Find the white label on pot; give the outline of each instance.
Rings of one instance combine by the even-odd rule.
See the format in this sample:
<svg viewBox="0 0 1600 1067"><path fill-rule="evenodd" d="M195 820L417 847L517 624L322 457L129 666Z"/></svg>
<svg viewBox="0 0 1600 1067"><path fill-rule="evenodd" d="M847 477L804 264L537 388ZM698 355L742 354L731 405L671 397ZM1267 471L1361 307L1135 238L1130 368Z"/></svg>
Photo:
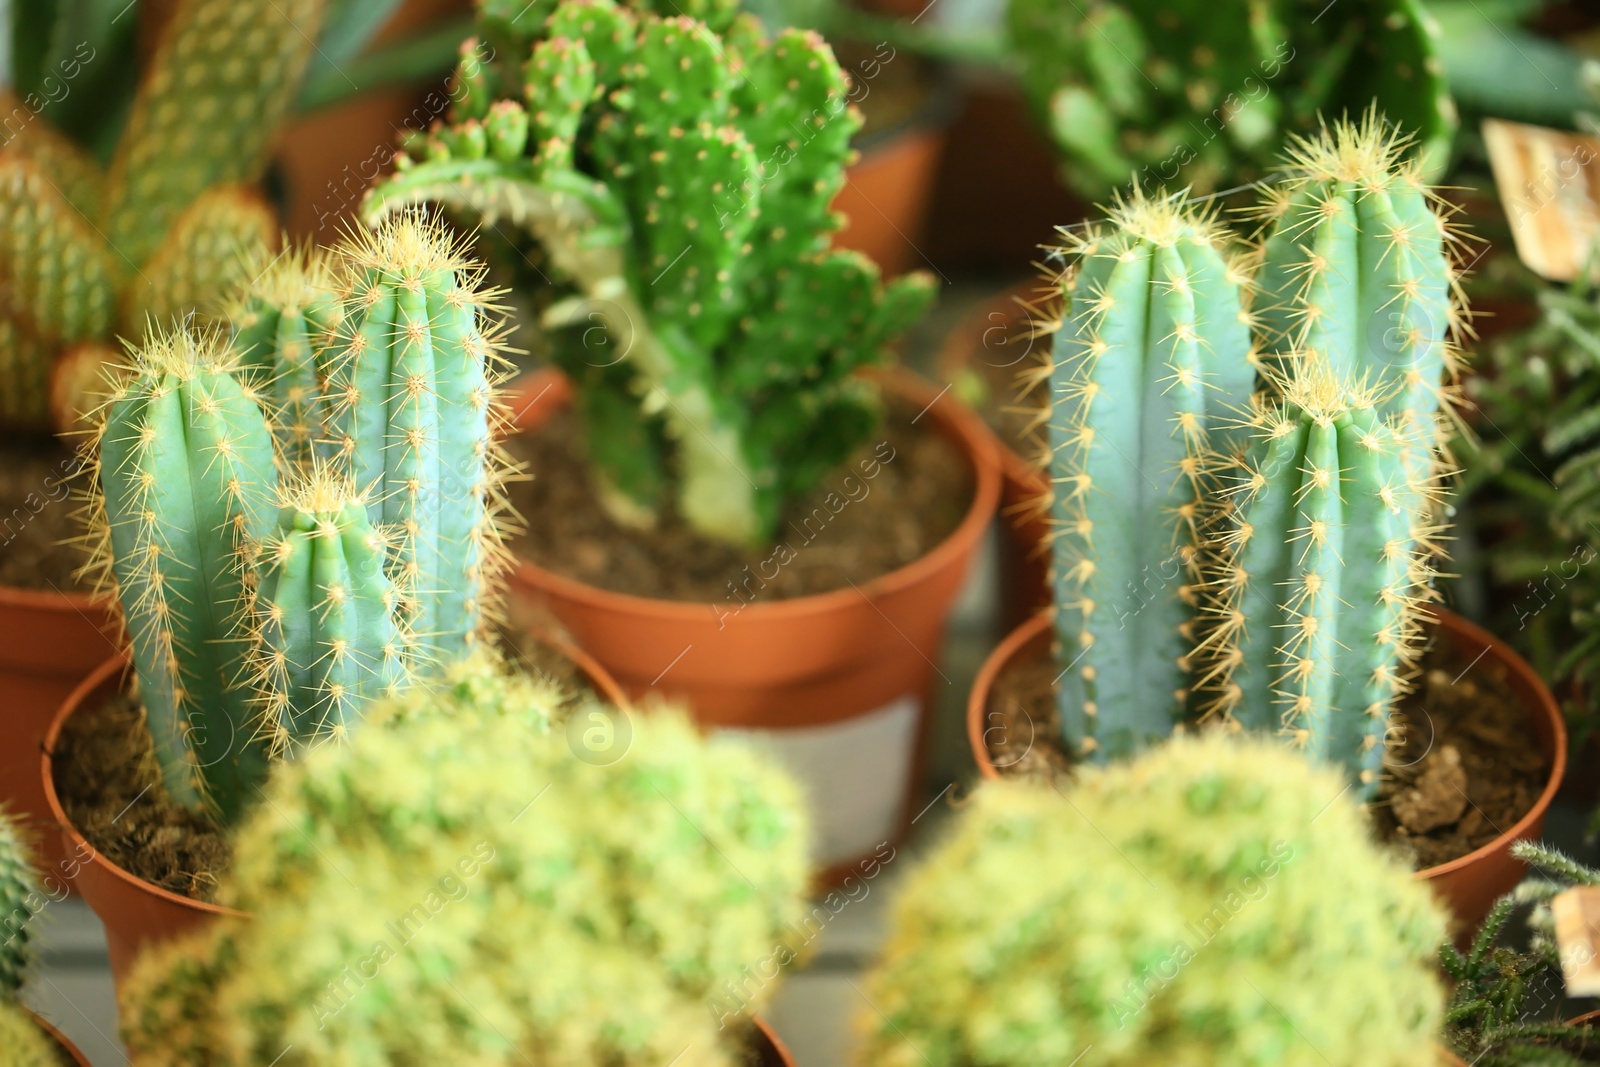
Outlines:
<svg viewBox="0 0 1600 1067"><path fill-rule="evenodd" d="M820 866L830 866L865 854L898 835L908 797L921 703L909 694L883 707L852 718L817 726L779 729L722 728L717 734L736 738L776 759L800 781L807 795L813 823L813 861Z"/></svg>

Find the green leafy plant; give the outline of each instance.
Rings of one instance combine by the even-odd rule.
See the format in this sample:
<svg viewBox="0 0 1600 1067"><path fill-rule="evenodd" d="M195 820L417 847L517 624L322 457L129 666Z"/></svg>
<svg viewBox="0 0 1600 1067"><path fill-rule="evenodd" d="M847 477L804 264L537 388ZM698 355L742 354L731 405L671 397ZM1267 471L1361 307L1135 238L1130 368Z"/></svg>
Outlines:
<svg viewBox="0 0 1600 1067"><path fill-rule="evenodd" d="M704 740L680 713L666 709L631 719L632 745L620 760L602 767L574 758L554 692L478 657L451 667L439 691L414 690L374 706L368 728L349 746L325 747L274 774L265 804L240 828L226 901L251 915L142 958L123 995L124 1036L138 1063L298 1064L413 1065L454 1062L561 1067L744 1063L737 1028L722 1030L705 1006L715 986L782 946L804 909L806 843L798 790L781 774L733 743ZM573 711L579 722L623 713L588 704Z"/></svg>
<svg viewBox="0 0 1600 1067"><path fill-rule="evenodd" d="M439 227L409 214L343 243L332 266L307 253L284 258L262 287L233 301L241 313L232 342L217 330L160 332L132 353L99 417L89 525L104 583L117 593L165 787L175 801L233 821L253 798L271 757L348 734L367 702L466 654L487 633L501 557L496 518L501 461L497 447L495 323L473 266ZM301 436L272 432L283 416L302 430L308 412L320 456L292 453ZM328 326L308 332L303 304L328 309Z"/></svg>
<svg viewBox="0 0 1600 1067"><path fill-rule="evenodd" d="M710 23L601 0L571 0L558 4L480 4L482 31L501 57L497 63L464 65L459 76L473 82L439 131L408 142L397 173L370 193L364 210L371 219L420 201L435 201L495 226L503 218L534 237L560 293L542 319L557 334L556 357L579 385L579 408L600 499L620 522L648 526L669 505L707 537L746 546L771 538L783 502L810 487L866 437L879 414L875 390L853 372L880 359L889 343L916 320L932 298L932 281L920 273L883 284L874 264L854 252L828 250L828 236L838 223L828 206L841 185L859 117L847 103L845 77L827 45L815 34L788 30L771 38L725 1L693 9Z"/></svg>
<svg viewBox="0 0 1600 1067"><path fill-rule="evenodd" d="M14 1067L59 1067L62 1052L17 1000L31 958L32 921L41 896L41 888L29 863L31 844L25 840L21 824L0 807L0 939L0 1025L0 1048L5 1050L6 1062Z"/></svg>
<svg viewBox="0 0 1600 1067"><path fill-rule="evenodd" d="M1391 706L1404 689L1421 622L1417 608L1430 594L1442 465L1434 445L1453 392L1454 334L1464 314L1454 295L1451 235L1404 147L1372 112L1360 123L1343 123L1296 143L1261 209L1260 245L1249 254L1230 251L1221 227L1169 200L1136 194L1068 248L1075 260L1062 276L1065 305L1048 374L1056 630L1068 668L1057 688L1062 728L1070 752L1096 759L1123 755L1198 717L1222 718L1237 728L1281 734L1314 756L1342 763L1367 797L1375 790Z"/></svg>
<svg viewBox="0 0 1600 1067"><path fill-rule="evenodd" d="M1497 901L1465 953L1447 943L1440 947L1442 967L1455 984L1446 1016L1446 1037L1455 1052L1484 1067L1531 1065L1538 1067L1575 1067L1593 1060L1578 1056L1597 1036L1592 1024L1568 1025L1538 1017L1546 1004L1529 1002L1536 987L1559 994L1561 986L1561 959L1547 903L1558 893L1573 885L1600 885L1600 874L1541 844L1523 840L1512 847L1519 858L1533 865L1540 873ZM1532 935L1528 949L1520 952L1500 943L1511 919L1522 905L1535 905L1530 921Z"/></svg>
<svg viewBox="0 0 1600 1067"><path fill-rule="evenodd" d="M1083 1061L1114 1067L1165 1063L1207 1067L1323 1067L1329 1063L1403 1066L1429 1063L1445 1000L1431 963L1446 926L1442 913L1407 867L1372 844L1366 820L1337 770L1311 766L1273 743L1208 735L1181 738L1111 767L1086 769L1063 794L1038 780L986 783L960 817L952 837L917 871L894 905L886 955L865 987L863 1067L1002 1067Z"/></svg>

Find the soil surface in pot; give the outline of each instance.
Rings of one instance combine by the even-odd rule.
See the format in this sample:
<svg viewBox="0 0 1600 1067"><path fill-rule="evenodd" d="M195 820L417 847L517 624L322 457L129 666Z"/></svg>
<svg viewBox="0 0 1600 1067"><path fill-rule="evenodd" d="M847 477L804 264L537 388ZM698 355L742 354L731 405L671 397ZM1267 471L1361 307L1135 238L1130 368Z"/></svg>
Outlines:
<svg viewBox="0 0 1600 1067"><path fill-rule="evenodd" d="M1021 303L1006 303L1003 310L986 306L982 337L971 339L962 367L948 367L949 373L966 372L976 387L969 401L1010 450L1028 459L1037 455L1043 443L1042 429L1038 423L1038 414L1049 404L1049 383L1037 373L1046 364L1052 341L1048 335L1030 339L1031 322L1044 318L1055 293L1041 277L1027 298L1038 306L1034 310ZM964 319L957 328L965 332L976 324Z"/></svg>
<svg viewBox="0 0 1600 1067"><path fill-rule="evenodd" d="M1487 660L1468 666L1451 653L1437 649L1426 654L1417 690L1403 702L1399 716L1405 739L1392 752L1393 773L1386 777L1370 810L1380 838L1405 852L1418 870L1451 861L1491 842L1531 810L1547 781L1548 768L1523 708L1498 665ZM985 739L993 762L1002 774L1069 775L1069 760L1058 744L1059 724L1054 685L1059 669L1053 660L1032 659L1010 663L997 677L988 701Z"/></svg>
<svg viewBox="0 0 1600 1067"><path fill-rule="evenodd" d="M846 98L861 110L864 121L856 139L870 138L910 123L925 105L936 83L927 63L902 48L898 50L886 43L871 44L852 41L839 41L832 44L839 63L852 83Z"/></svg>
<svg viewBox="0 0 1600 1067"><path fill-rule="evenodd" d="M85 705L64 725L53 762L56 790L71 822L99 854L140 879L177 894L205 902L214 902L221 873L230 865L231 851L226 835L208 821L173 802L165 792L143 711L128 694L121 694L97 706ZM578 698L593 691L573 661L551 647L526 638L507 654L525 670L548 677Z"/></svg>
<svg viewBox="0 0 1600 1067"><path fill-rule="evenodd" d="M850 460L785 510L776 545L752 553L702 538L674 516L666 516L654 531L621 528L603 511L593 493L578 420L566 409L531 434L511 439L507 447L535 476L508 486L512 503L528 524L526 532L511 539L514 552L548 570L605 590L658 599L732 604L775 600L836 591L880 576L923 557L956 529L969 508L974 488L969 462L925 419L911 425L919 410L890 397L886 422Z"/></svg>
<svg viewBox="0 0 1600 1067"><path fill-rule="evenodd" d="M73 454L52 439L0 438L0 585L47 591L82 591L73 574L87 559L79 546L67 543L80 538L84 530L75 514L81 505L67 494L79 486L74 478L79 466Z"/></svg>

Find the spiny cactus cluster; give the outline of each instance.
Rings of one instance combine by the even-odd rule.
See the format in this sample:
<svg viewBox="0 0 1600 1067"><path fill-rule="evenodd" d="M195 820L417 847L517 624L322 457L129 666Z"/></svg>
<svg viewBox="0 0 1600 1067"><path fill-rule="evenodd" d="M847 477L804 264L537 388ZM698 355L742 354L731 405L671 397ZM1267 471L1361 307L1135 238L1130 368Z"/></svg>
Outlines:
<svg viewBox="0 0 1600 1067"><path fill-rule="evenodd" d="M31 960L32 920L42 898L40 885L28 862L32 847L25 839L21 824L0 807L0 1046L9 1067L61 1067L61 1051L16 1000Z"/></svg>
<svg viewBox="0 0 1600 1067"><path fill-rule="evenodd" d="M723 1067L745 1062L737 1026L723 1030L706 1006L713 990L786 944L785 927L802 915L807 850L798 791L783 775L729 742L705 741L679 712L665 709L633 720L633 745L621 761L601 767L574 759L552 691L526 679L498 676L483 656L452 667L438 692L416 689L374 706L369 726L351 746L323 748L274 774L264 803L240 829L226 901L251 915L142 958L123 995L124 1037L137 1063L416 1065L458 1062L576 1067L678 1064Z"/></svg>
<svg viewBox="0 0 1600 1067"><path fill-rule="evenodd" d="M1359 0L1328 11L1290 0L1233 0L1222 5L1141 0L1094 0L1064 4L1051 0L1013 0L1008 15L1012 47L1020 61L1024 89L1064 158L1064 175L1084 196L1099 197L1131 183L1190 185L1205 193L1238 178L1259 176L1292 134L1309 132L1321 117L1363 112L1375 101L1398 124L1417 133L1416 155L1429 175L1442 171L1458 121L1439 54L1438 31L1421 0Z"/></svg>
<svg viewBox="0 0 1600 1067"><path fill-rule="evenodd" d="M268 272L265 283L236 296L232 339L213 329L159 333L133 352L99 418L90 523L103 580L119 597L164 783L174 800L232 821L254 797L270 757L347 735L367 702L466 654L486 633L503 552L497 521L504 461L499 452L497 321L473 265L439 226L408 213L371 234L354 234L327 259L308 253L285 257Z"/></svg>
<svg viewBox="0 0 1600 1067"><path fill-rule="evenodd" d="M829 233L839 224L828 206L843 182L860 116L847 104L847 81L827 44L814 33L789 30L768 40L756 21L723 0L695 6L710 23L607 0L566 0L558 4L480 4L483 32L498 45L500 64L464 61L459 76L472 85L441 126L406 143L397 174L373 190L364 209L370 219L426 199L474 215L492 228L504 218L533 236L562 295L544 314L544 325L557 331L557 357L579 385L579 404L601 499L620 522L649 526L668 504L705 536L743 546L771 538L782 502L810 487L863 440L878 416L876 395L853 371L878 360L889 343L917 319L932 298L932 281L920 273L883 285L876 266L857 253L828 250Z"/></svg>
<svg viewBox="0 0 1600 1067"><path fill-rule="evenodd" d="M1446 924L1424 885L1371 842L1367 822L1338 772L1308 764L1267 741L1234 739L1214 733L1175 740L1131 761L1083 771L1065 796L1036 781L985 784L961 816L954 834L914 876L894 906L885 958L866 984L861 1067L964 1067L971 1064L1068 1064L1078 1057L1106 1067L1323 1067L1329 1063L1401 1067L1434 1062L1433 1042L1442 1018L1443 993L1432 964Z"/></svg>
<svg viewBox="0 0 1600 1067"><path fill-rule="evenodd" d="M1058 634L1066 672L1059 686L1062 727L1071 752L1097 759L1122 755L1200 717L1216 717L1248 729L1282 733L1312 754L1345 765L1365 796L1375 792L1393 700L1403 693L1421 622L1417 607L1429 595L1444 458L1435 446L1453 388L1453 336L1463 318L1450 258L1451 233L1403 145L1370 114L1297 143L1263 216L1262 253L1232 253L1213 218L1141 193L1119 202L1108 223L1073 241L1074 262L1063 275L1066 304L1048 373L1054 402L1048 413Z"/></svg>
<svg viewBox="0 0 1600 1067"><path fill-rule="evenodd" d="M51 370L64 356L97 364L113 355L107 345L115 335L142 338L150 319L160 322L208 306L243 277L248 254L277 242L274 213L249 185L261 174L276 125L291 104L323 17L325 0L182 0L149 64L107 173L82 149L12 98L0 99L8 120L0 164L0 277L5 295L0 305L0 422L28 430L70 425L81 398L71 386L90 376L75 370L52 410Z"/></svg>

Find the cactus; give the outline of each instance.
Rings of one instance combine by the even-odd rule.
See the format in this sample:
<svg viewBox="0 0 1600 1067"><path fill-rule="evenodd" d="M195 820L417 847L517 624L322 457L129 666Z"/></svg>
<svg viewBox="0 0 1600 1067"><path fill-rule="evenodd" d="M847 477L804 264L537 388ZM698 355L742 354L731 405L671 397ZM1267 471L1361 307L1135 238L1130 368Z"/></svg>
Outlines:
<svg viewBox="0 0 1600 1067"><path fill-rule="evenodd" d="M1340 6L1329 19L1296 3L1237 0L1220 10L1213 5L1157 3L1150 0L1101 0L1063 5L1051 0L1015 0L1007 21L1025 90L1063 157L1065 178L1085 196L1099 197L1130 182L1188 184L1206 193L1236 179L1257 177L1292 132L1310 129L1321 116L1364 111L1375 101L1399 125L1419 132L1417 155L1430 176L1443 170L1458 120L1440 60L1437 29L1420 0L1363 0Z"/></svg>
<svg viewBox="0 0 1600 1067"><path fill-rule="evenodd" d="M1255 378L1248 322L1242 311L1239 265L1228 262L1215 218L1188 212L1175 201L1136 194L1113 209L1108 223L1074 239L1075 268L1065 278L1066 306L1050 369L1050 476L1055 485L1053 562L1058 633L1064 656L1076 665L1057 688L1063 727L1072 752L1116 757L1170 733L1184 711L1199 569L1206 473L1214 454L1231 454L1237 411L1248 405Z"/></svg>
<svg viewBox="0 0 1600 1067"><path fill-rule="evenodd" d="M1385 417L1401 412L1415 428L1431 421L1455 383L1456 361L1453 338L1466 318L1449 252L1461 238L1447 223L1441 201L1423 180L1420 166L1401 157L1410 139L1387 129L1375 110L1357 122L1341 121L1311 137L1293 139L1279 177L1257 214L1264 220L1264 260L1260 273L1256 316L1268 365L1279 367L1297 354L1314 353L1327 361L1338 376L1365 381L1376 392L1378 413Z"/></svg>
<svg viewBox="0 0 1600 1067"><path fill-rule="evenodd" d="M325 0L182 0L150 62L107 173L44 119L3 100L6 115L26 114L29 120L0 149L0 279L7 294L0 316L0 421L26 431L50 427L49 368L65 348L87 342L144 336L148 314L162 321L197 308L204 311L243 276L244 260L276 239L274 214L249 186L261 173L277 123L291 103L322 18Z"/></svg>
<svg viewBox="0 0 1600 1067"><path fill-rule="evenodd" d="M575 760L550 687L519 677L496 676L482 654L451 668L438 692L416 688L374 707L368 728L349 746L322 748L275 773L265 803L240 830L224 899L251 915L142 957L123 994L124 1037L137 1063L279 1064L524 1063L569 1067L681 1064L725 1067L744 1062L733 1025L723 1032L704 1004L715 985L761 963L788 942L785 926L802 916L807 855L797 790L783 775L728 741L704 741L680 713L671 709L632 719L633 744L621 761L602 767Z"/></svg>
<svg viewBox="0 0 1600 1067"><path fill-rule="evenodd" d="M0 1049L5 1049L6 1063L12 1067L60 1067L61 1051L17 1001L32 955L30 948L32 920L43 900L41 888L28 862L33 847L25 838L21 823L0 806Z"/></svg>
<svg viewBox="0 0 1600 1067"><path fill-rule="evenodd" d="M1335 770L1312 766L1268 741L1231 739L1212 731L1204 738L1182 737L1126 763L1084 770L1064 795L1036 781L985 784L961 816L952 837L919 869L894 905L885 956L865 986L863 1067L964 1067L971 1064L1070 1064L1076 1056L1106 1067L1180 1063L1190 1067L1325 1067L1328 1063L1400 1067L1433 1062L1433 1040L1443 1018L1443 991L1432 964L1446 920L1409 868L1373 844L1366 819Z"/></svg>
<svg viewBox="0 0 1600 1067"><path fill-rule="evenodd" d="M826 44L814 34L789 30L768 41L746 18L729 23L725 37L704 23L599 0L569 0L530 14L518 27L542 26L542 37L496 67L465 60L460 77L473 87L439 130L396 160L400 171L371 192L363 210L374 219L407 205L431 199L494 223L503 217L529 231L543 247L562 295L543 316L546 327L582 327L558 334L557 357L578 382L598 495L618 521L649 526L671 496L676 511L703 535L743 546L770 538L783 502L811 486L865 437L878 413L874 392L851 372L878 359L888 343L912 324L931 299L931 280L918 274L884 285L870 260L825 246L837 221L827 208L842 181L859 115L845 103L846 79ZM507 28L492 17L517 5L484 4L484 33L504 38ZM705 12L723 22L730 5L708 2Z"/></svg>
<svg viewBox="0 0 1600 1067"><path fill-rule="evenodd" d="M1431 595L1433 532L1427 525L1438 486L1431 480L1416 481L1414 470L1431 470L1432 438L1411 430L1399 416L1384 419L1378 401L1319 361L1300 367L1281 405L1262 403L1252 425L1258 440L1236 476L1233 511L1207 610L1217 617L1208 651L1215 653L1216 694L1210 710L1249 731L1281 732L1311 757L1345 767L1364 800L1376 795L1393 704L1408 689L1406 675L1420 648L1422 621L1417 609Z"/></svg>
<svg viewBox="0 0 1600 1067"><path fill-rule="evenodd" d="M444 662L462 656L487 630L488 590L505 560L492 508L507 464L496 444L504 417L493 401L495 387L503 377L491 292L478 288L481 272L441 227L412 211L387 219L374 233L354 232L341 248L347 272L346 294L330 344L315 356L323 383L322 429L329 458L344 466L351 481L367 495L373 521L401 532L394 569L407 594L408 626L427 657Z"/></svg>

